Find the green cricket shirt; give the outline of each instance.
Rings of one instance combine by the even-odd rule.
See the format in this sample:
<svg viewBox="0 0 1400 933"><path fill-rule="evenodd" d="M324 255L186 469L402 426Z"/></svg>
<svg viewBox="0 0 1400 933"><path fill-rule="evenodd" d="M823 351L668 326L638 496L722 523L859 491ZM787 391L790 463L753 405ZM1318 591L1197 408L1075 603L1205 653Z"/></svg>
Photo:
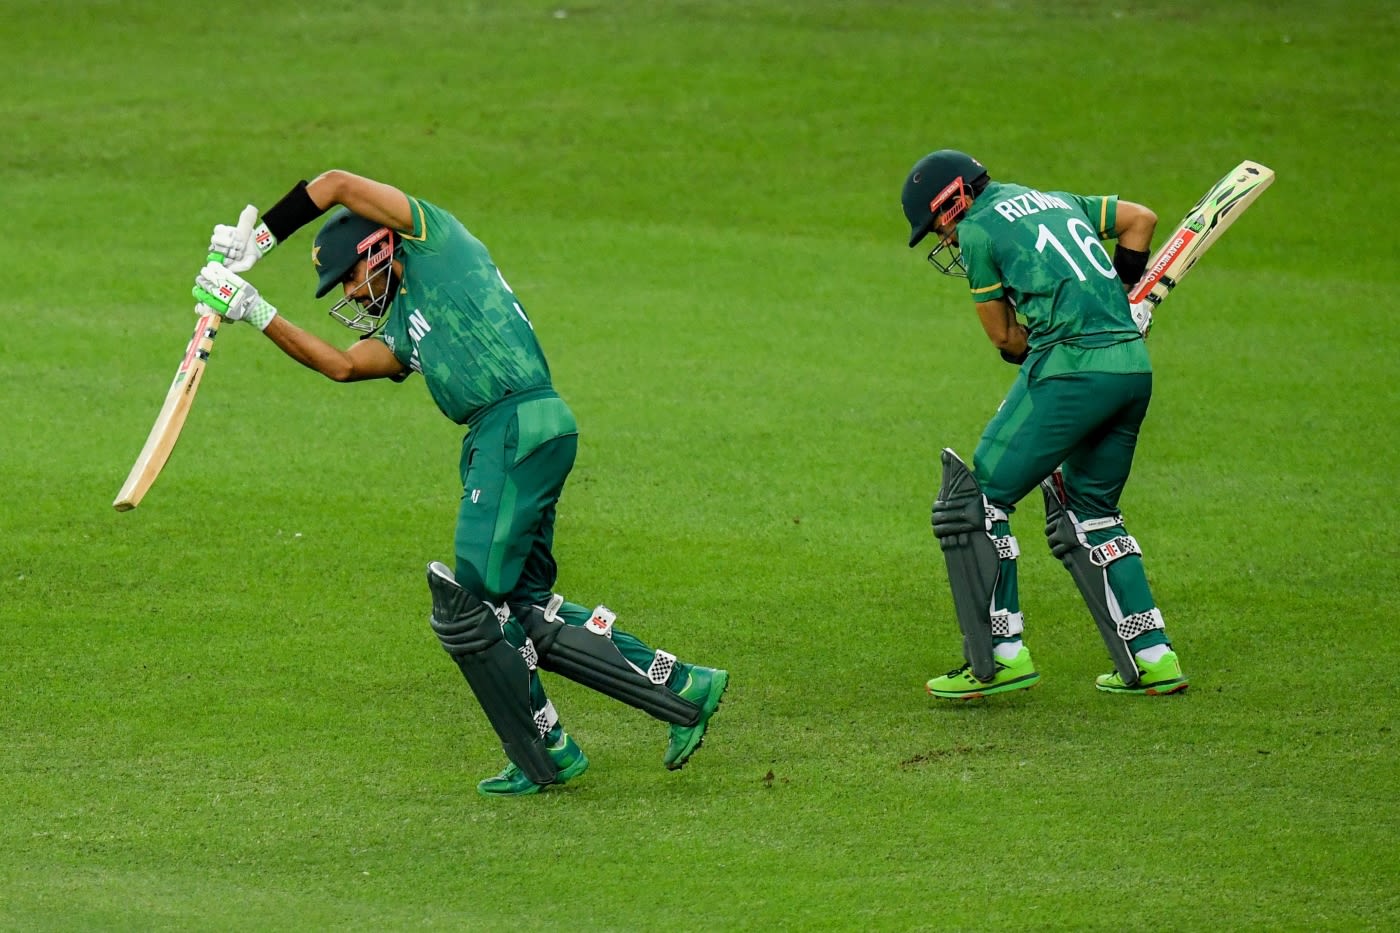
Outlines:
<svg viewBox="0 0 1400 933"><path fill-rule="evenodd" d="M409 370L421 373L436 404L447 417L464 425L484 408L512 393L551 386L550 369L524 310L483 245L451 214L425 201L409 197L414 225L412 233L401 233L396 257L403 263L402 281L384 326L375 334Z"/></svg>
<svg viewBox="0 0 1400 933"><path fill-rule="evenodd" d="M956 229L973 301L1007 298L1027 323L1031 358L1027 362L1041 377L1073 372L1150 373L1151 369L1145 345L1132 319L1123 285L1101 240L1110 235L1116 224L1117 196L1079 196L1065 192L1041 192L1021 185L993 182L978 196Z"/></svg>

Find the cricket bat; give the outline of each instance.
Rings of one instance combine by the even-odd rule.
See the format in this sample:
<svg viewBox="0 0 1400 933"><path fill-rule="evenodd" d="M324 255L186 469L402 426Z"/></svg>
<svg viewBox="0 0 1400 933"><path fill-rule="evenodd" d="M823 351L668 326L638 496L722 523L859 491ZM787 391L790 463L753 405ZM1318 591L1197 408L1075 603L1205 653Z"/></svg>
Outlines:
<svg viewBox="0 0 1400 933"><path fill-rule="evenodd" d="M220 315L211 313L199 318L159 414L137 459L113 503L117 511L128 511L136 507L153 484L171 455L193 403L207 365L212 346L222 321Z"/></svg>
<svg viewBox="0 0 1400 933"><path fill-rule="evenodd" d="M115 509L122 512L134 509L154 483L168 460L177 442L203 377L222 319L217 313L208 313L199 318L157 418L138 457L113 503ZM256 207L249 205L240 216L238 226L239 237L245 242L251 234L258 217ZM222 262L223 256L210 252L207 261Z"/></svg>
<svg viewBox="0 0 1400 933"><path fill-rule="evenodd" d="M1244 210L1250 206L1275 179L1274 171L1257 162L1245 160L1218 181L1193 207L1149 262L1147 272L1128 295L1131 304L1147 300L1156 308L1195 264Z"/></svg>

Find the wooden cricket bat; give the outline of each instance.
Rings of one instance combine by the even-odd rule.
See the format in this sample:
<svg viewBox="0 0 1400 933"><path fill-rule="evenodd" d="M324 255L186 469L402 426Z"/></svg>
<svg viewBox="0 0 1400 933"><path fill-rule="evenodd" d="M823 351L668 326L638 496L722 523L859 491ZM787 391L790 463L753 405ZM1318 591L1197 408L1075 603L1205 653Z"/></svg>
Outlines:
<svg viewBox="0 0 1400 933"><path fill-rule="evenodd" d="M159 475L174 449L197 392L222 320L220 315L211 312L199 318L161 409L143 448L112 505L117 511L129 511L136 507ZM240 213L235 239L246 242L254 229L258 216L256 207L250 204ZM212 251L207 257L208 262L222 262L225 256Z"/></svg>
<svg viewBox="0 0 1400 933"><path fill-rule="evenodd" d="M1275 179L1275 172L1256 162L1245 160L1218 181L1193 207L1149 262L1148 270L1129 295L1130 302L1135 304L1145 300L1151 302L1154 307L1160 304L1193 266L1245 209L1249 207Z"/></svg>
<svg viewBox="0 0 1400 933"><path fill-rule="evenodd" d="M113 503L117 511L128 511L136 507L159 475L176 444L201 382L214 341L222 321L220 315L210 313L199 318L156 421L137 459Z"/></svg>

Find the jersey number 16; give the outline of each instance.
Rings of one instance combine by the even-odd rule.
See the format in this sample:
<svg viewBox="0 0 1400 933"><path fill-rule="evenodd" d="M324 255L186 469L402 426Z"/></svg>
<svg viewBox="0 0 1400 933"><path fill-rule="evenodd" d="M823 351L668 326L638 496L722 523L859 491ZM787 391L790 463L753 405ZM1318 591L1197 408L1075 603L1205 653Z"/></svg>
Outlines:
<svg viewBox="0 0 1400 933"><path fill-rule="evenodd" d="M1111 260L1093 228L1080 218L1072 217L1067 221L1066 232L1095 270L1105 277L1114 278L1116 273ZM1079 281L1087 281L1087 275L1059 238L1045 224L1041 222L1036 247L1037 253L1044 253L1047 245L1053 247L1067 262Z"/></svg>

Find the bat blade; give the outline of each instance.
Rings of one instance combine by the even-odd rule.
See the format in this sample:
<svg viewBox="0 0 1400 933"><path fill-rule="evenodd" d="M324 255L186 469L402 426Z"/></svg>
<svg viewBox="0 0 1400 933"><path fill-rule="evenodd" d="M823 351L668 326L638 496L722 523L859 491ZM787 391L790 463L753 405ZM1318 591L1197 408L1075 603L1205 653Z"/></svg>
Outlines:
<svg viewBox="0 0 1400 933"><path fill-rule="evenodd" d="M1218 181L1191 209L1149 262L1148 270L1129 295L1130 303L1149 301L1155 306L1160 304L1205 253L1234 222L1274 181L1275 172L1259 163L1246 159Z"/></svg>
<svg viewBox="0 0 1400 933"><path fill-rule="evenodd" d="M153 484L168 460L176 444L201 382L213 344L222 320L218 314L206 314L199 318L158 416L143 447L113 504L117 511L128 511L136 507Z"/></svg>

